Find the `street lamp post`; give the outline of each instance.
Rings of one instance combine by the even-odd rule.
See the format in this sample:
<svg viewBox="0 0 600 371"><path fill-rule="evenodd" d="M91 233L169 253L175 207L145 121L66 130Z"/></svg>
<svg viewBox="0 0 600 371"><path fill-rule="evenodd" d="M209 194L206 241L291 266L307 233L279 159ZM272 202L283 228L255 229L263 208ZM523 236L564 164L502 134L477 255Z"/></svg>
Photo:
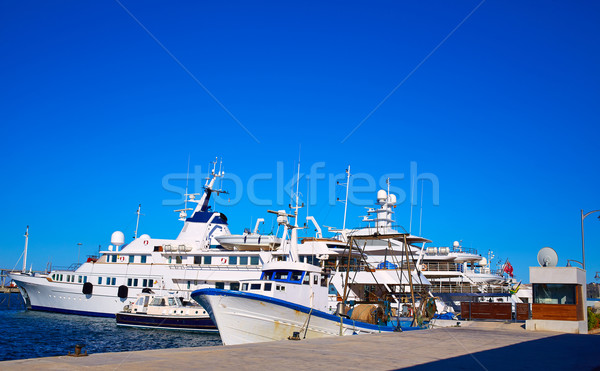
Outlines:
<svg viewBox="0 0 600 371"><path fill-rule="evenodd" d="M584 233L584 219L591 214L597 212L599 212L600 210L594 210L589 212L585 214L584 213L583 209L581 209L581 224L582 244L582 263L584 271L585 269L585 252Z"/></svg>

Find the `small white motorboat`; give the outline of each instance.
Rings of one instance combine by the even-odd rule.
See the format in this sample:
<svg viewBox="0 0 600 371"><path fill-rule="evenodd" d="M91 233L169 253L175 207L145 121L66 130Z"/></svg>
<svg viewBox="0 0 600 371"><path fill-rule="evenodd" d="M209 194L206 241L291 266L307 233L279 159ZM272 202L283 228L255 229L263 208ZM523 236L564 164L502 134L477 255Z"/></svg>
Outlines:
<svg viewBox="0 0 600 371"><path fill-rule="evenodd" d="M226 235L216 236L215 238L223 248L230 249L236 249L242 251L270 251L277 250L281 243L281 238L274 235L262 235L258 233L259 224L265 220L259 217L253 232L251 232L247 228L243 235Z"/></svg>

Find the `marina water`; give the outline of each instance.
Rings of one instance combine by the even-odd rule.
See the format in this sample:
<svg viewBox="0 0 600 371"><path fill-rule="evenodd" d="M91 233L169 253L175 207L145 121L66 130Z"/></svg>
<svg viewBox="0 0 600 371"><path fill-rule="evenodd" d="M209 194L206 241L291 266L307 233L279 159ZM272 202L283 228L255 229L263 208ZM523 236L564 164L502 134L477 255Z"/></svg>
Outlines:
<svg viewBox="0 0 600 371"><path fill-rule="evenodd" d="M216 346L222 344L218 334L207 334L192 332L151 329L142 329L117 327L115 319L30 311L26 310L20 294L0 294L0 350L0 361L65 355L69 352L73 353L76 344L83 344L83 351L90 353L101 353L187 347Z"/></svg>

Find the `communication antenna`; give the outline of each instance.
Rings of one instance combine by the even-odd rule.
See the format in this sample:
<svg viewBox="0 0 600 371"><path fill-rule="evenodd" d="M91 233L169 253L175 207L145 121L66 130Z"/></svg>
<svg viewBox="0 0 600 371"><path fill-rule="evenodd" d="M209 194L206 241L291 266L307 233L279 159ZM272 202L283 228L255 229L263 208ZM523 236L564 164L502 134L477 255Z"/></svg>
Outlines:
<svg viewBox="0 0 600 371"><path fill-rule="evenodd" d="M558 261L558 256L555 250L550 247L542 247L544 248L540 249L537 255L537 260L540 266L543 267L554 267L557 265Z"/></svg>
<svg viewBox="0 0 600 371"><path fill-rule="evenodd" d="M420 208L420 212L419 229L419 236L421 236L422 221L423 211L423 190L424 182L422 179L421 183L422 187L421 186Z"/></svg>
<svg viewBox="0 0 600 371"><path fill-rule="evenodd" d="M412 231L412 226L413 208L414 188L414 175L411 179L410 204L410 212L409 231L409 235Z"/></svg>
<svg viewBox="0 0 600 371"><path fill-rule="evenodd" d="M140 216L140 215L144 215L140 213L141 209L141 205L140 203L136 212L137 216L136 227L134 237L134 239L137 239L138 231Z"/></svg>

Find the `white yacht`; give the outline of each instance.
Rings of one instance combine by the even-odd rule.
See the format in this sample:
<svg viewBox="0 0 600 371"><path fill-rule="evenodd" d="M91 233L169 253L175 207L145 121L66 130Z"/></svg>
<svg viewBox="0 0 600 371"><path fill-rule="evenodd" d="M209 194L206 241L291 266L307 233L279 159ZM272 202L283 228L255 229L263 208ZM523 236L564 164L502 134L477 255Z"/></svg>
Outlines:
<svg viewBox="0 0 600 371"><path fill-rule="evenodd" d="M143 289L151 289L159 293L172 292L189 300L191 291L206 287L239 290L239 280L259 278L264 259L262 255L270 253L252 248L240 247L236 242L225 247L219 244L218 237L231 236L225 214L211 210L209 203L211 195L222 191L214 189L215 180L223 175L222 171L216 172L214 168L206 183L204 192L198 201L195 194L187 195L188 201L197 204L191 216L187 218L187 207L179 211L184 225L176 239L153 238L146 234L140 236L129 243L125 243L123 233L118 231L112 234L111 244L98 259L90 259L74 270L53 270L46 274L33 274L25 272L13 272L8 275L18 286L29 309L74 314L113 317L126 305L134 301ZM282 255L277 250L276 237L267 236L274 256ZM314 259L314 253L327 253L311 246L302 255Z"/></svg>

